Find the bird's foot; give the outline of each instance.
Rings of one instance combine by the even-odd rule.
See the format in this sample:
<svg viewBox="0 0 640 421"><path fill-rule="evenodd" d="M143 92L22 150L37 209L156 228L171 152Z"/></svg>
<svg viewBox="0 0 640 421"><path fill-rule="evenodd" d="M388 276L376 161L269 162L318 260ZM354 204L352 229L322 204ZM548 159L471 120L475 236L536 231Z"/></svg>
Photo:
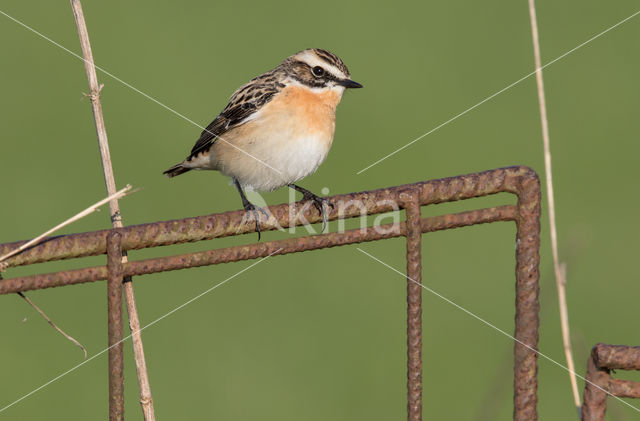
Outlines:
<svg viewBox="0 0 640 421"><path fill-rule="evenodd" d="M258 242L261 238L260 219L260 212L268 219L269 215L266 210L251 203L248 202L243 205L245 212L245 218L250 219L251 217L255 221L255 225L256 231L258 235Z"/></svg>
<svg viewBox="0 0 640 421"><path fill-rule="evenodd" d="M308 191L303 192L303 197L302 201L310 202L318 211L322 218L322 226L321 233L325 231L328 221L328 212L327 208L333 209L334 205L327 200L316 195L307 190Z"/></svg>

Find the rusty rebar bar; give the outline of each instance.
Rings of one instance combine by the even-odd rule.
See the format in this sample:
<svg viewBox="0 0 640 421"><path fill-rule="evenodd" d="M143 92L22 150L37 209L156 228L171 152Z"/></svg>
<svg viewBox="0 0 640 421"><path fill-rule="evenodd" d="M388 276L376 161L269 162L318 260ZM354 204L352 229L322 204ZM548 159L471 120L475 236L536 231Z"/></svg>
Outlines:
<svg viewBox="0 0 640 421"><path fill-rule="evenodd" d="M395 230L392 223L369 228L348 230L342 233L332 233L239 246L137 261L130 261L124 264L124 277L141 275L252 259L274 255L281 255L318 249L398 237L406 235L406 223L400 222ZM102 266L0 280L0 295L15 292L70 285L107 279L107 269L103 266ZM423 218L420 222L423 233L456 228L478 224L502 221L511 221L516 219L516 207L512 205L496 207L440 216Z"/></svg>
<svg viewBox="0 0 640 421"><path fill-rule="evenodd" d="M587 363L586 383L583 396L582 415L582 421L604 421L605 419L608 393L614 396L640 398L640 383L626 380L611 379L611 370L640 370L640 347L636 347L620 345L610 345L599 343L593 347Z"/></svg>
<svg viewBox="0 0 640 421"><path fill-rule="evenodd" d="M600 343L594 346L592 350L592 356L598 366L613 370L619 369L624 370L640 370L640 346L610 345Z"/></svg>
<svg viewBox="0 0 640 421"><path fill-rule="evenodd" d="M112 231L107 237L107 264L108 280L107 284L108 298L108 348L109 390L109 421L124 421L124 379L123 356L123 316L122 312L123 294L123 270L121 240L122 236L118 231Z"/></svg>
<svg viewBox="0 0 640 421"><path fill-rule="evenodd" d="M422 286L422 268L421 245L422 232L419 201L414 196L403 198L406 215L406 249L407 271L407 404L409 421L422 421L422 416Z"/></svg>
<svg viewBox="0 0 640 421"><path fill-rule="evenodd" d="M329 213L329 219L361 217L361 209L355 206L344 209L341 215L340 204L361 203L369 215L395 211L393 201L401 192L415 189L421 206L472 198L505 192L520 194L523 179L534 179L538 182L537 174L528 167L509 167L461 176L363 192L334 196L327 199L335 206ZM245 218L245 213L242 209L218 214L130 226L122 229L124 251L204 240L254 232L255 226ZM48 238L36 247L30 248L7 260L7 265L11 267L35 263L103 254L106 252L106 236L109 230L98 231ZM305 207L298 213L298 204L289 205L283 204L269 207L272 217L260 224L263 231L302 225L306 222L313 223L321 222L321 218L313 207ZM5 254L25 243L23 240L19 242L0 244L0 254Z"/></svg>
<svg viewBox="0 0 640 421"><path fill-rule="evenodd" d="M538 301L540 206L540 187L537 173L526 167L510 167L478 173L365 192L335 196L328 199L334 205L329 216L330 220L358 217L363 213L374 214L395 211L407 194L415 199L413 207L473 198L504 192L517 194L518 200L517 207L506 206L418 220L421 232L425 232L497 221L515 220L517 225L516 266L516 317L514 357L514 420L536 420L537 386ZM128 263L123 268L125 276L134 275L249 259L272 254L283 254L408 235L407 223L401 223L398 229L381 232L380 227L283 240ZM132 226L121 229L123 251L203 240L253 232L254 226L245 220L243 210L219 214ZM106 240L109 230L55 237L15 256L8 262L12 266L102 254L106 253ZM105 267L96 267L0 281L0 294L106 279ZM297 215L299 204L290 205L284 204L269 208L272 214L268 221L262 223L263 230L289 227L320 222L320 216L307 206ZM0 254L20 246L23 242L0 244ZM414 225L411 237L416 238ZM412 275L416 268L408 268ZM345 207L355 203L361 206Z"/></svg>
<svg viewBox="0 0 640 421"><path fill-rule="evenodd" d="M640 398L640 383L634 381L619 379L609 379L609 392L613 395L622 398Z"/></svg>
<svg viewBox="0 0 640 421"><path fill-rule="evenodd" d="M587 363L587 369L585 389L583 393L582 416L582 421L604 421L605 417L606 408L607 392L609 388L610 373L608 369L598 367L594 359L592 351Z"/></svg>
<svg viewBox="0 0 640 421"><path fill-rule="evenodd" d="M540 184L537 176L525 176L519 178L518 195L518 208L516 250L516 302L514 358L514 421L537 421L537 354L539 322L539 266L540 226Z"/></svg>

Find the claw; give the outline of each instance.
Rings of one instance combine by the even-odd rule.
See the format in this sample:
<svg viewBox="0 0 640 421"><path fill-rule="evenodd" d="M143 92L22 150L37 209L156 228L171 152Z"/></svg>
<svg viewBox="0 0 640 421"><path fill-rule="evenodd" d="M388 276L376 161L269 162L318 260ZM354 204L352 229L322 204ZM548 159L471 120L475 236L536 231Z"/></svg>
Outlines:
<svg viewBox="0 0 640 421"><path fill-rule="evenodd" d="M255 222L256 231L258 235L258 242L261 238L260 219L260 212L268 219L269 215L266 210L253 204L249 202L244 205L245 213L245 217L250 218L252 216Z"/></svg>
<svg viewBox="0 0 640 421"><path fill-rule="evenodd" d="M330 206L333 208L332 204L325 200L323 200L322 205L322 209L321 213L322 217L322 225L321 232L322 234L325 230L328 224L328 214L325 210L325 205Z"/></svg>
<svg viewBox="0 0 640 421"><path fill-rule="evenodd" d="M268 221L269 215L267 211L260 207L256 206L250 202L248 200L240 184L237 179L233 178L233 181L241 197L243 206L245 211L245 217L253 216L255 223L256 227L256 231L258 235L258 242L261 239L260 220L259 212L262 212L266 217Z"/></svg>
<svg viewBox="0 0 640 421"><path fill-rule="evenodd" d="M333 209L334 205L327 200L318 196L314 194L308 190L294 184L289 184L288 186L302 193L303 197L302 201L311 202L321 215L322 219L322 226L321 233L325 231L328 221L328 213L326 210L325 205Z"/></svg>
<svg viewBox="0 0 640 421"><path fill-rule="evenodd" d="M308 191L303 194L303 201L310 201L313 205L318 211L322 218L322 224L321 233L325 232L328 222L328 212L326 209L326 207L334 208L334 205L327 200Z"/></svg>

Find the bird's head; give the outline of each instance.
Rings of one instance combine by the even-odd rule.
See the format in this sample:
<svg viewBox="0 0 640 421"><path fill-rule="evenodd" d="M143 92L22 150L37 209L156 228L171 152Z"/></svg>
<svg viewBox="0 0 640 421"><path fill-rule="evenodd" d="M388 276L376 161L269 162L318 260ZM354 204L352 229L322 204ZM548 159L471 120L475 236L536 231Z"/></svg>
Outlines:
<svg viewBox="0 0 640 421"><path fill-rule="evenodd" d="M280 66L286 73L289 78L311 88L334 88L342 91L347 88L362 88L362 85L350 79L350 74L348 68L341 59L332 53L321 49L306 49L286 58Z"/></svg>

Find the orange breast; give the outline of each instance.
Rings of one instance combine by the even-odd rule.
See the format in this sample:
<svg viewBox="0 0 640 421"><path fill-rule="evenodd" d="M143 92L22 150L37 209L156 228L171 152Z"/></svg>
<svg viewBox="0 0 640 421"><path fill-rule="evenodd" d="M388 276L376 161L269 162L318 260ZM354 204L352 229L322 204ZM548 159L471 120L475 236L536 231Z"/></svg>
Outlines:
<svg viewBox="0 0 640 421"><path fill-rule="evenodd" d="M325 132L332 137L335 127L335 114L336 108L341 99L341 94L333 90L328 90L321 92L315 92L308 88L301 86L288 86L281 91L274 100L267 105L269 113L277 113L292 119L289 123L295 125L303 125L306 130L310 132Z"/></svg>

